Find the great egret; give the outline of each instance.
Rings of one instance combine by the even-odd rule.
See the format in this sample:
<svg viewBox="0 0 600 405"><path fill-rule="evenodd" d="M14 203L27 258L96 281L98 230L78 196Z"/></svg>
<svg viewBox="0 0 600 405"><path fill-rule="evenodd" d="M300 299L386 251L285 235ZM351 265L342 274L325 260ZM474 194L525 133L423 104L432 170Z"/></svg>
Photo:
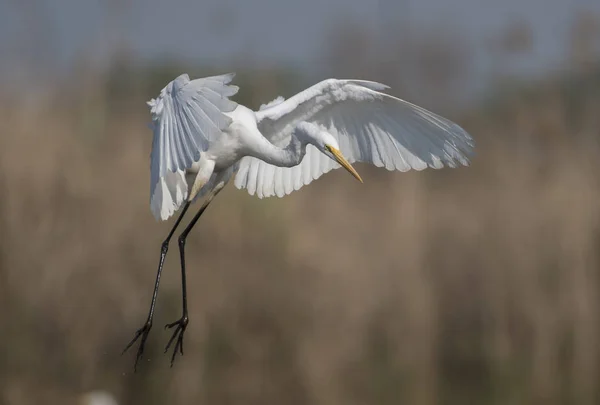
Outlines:
<svg viewBox="0 0 600 405"><path fill-rule="evenodd" d="M182 318L164 327L175 329L165 349L165 353L177 338L171 359L171 367L178 350L183 355L183 336L189 321L186 296L185 245L186 237L215 196L222 190L235 172L235 186L259 197L284 196L340 166L362 183L361 177L352 166L351 162L367 162L386 169L404 171L415 169L467 166L474 146L471 136L456 124L425 109L381 92L389 87L372 81L327 79L314 85L286 100L279 97L255 112L228 99L238 92L238 87L230 84L234 73L191 80L183 73L164 87L157 98L149 101L152 118L153 140L151 159L150 203L152 212L157 219L166 220L181 207L181 213L162 245L153 295L147 320L127 346L124 352L141 337L134 368L141 358L152 323L161 274L170 239L192 202L198 197L206 196L205 201L178 239L181 264L183 311Z"/></svg>

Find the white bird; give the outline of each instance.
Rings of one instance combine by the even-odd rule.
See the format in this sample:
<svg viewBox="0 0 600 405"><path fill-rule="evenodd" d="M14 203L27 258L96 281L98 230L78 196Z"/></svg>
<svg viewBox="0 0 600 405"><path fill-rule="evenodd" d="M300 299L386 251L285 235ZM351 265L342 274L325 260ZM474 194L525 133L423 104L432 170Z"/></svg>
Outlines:
<svg viewBox="0 0 600 405"><path fill-rule="evenodd" d="M171 359L171 367L178 349L183 355L183 335L188 323L184 248L186 237L211 201L223 188L235 173L235 186L261 198L275 196L282 197L308 184L333 169L343 167L358 180L363 181L350 163L366 162L391 170L400 170L467 166L475 144L470 135L456 124L423 108L382 92L389 87L373 81L328 79L314 85L286 100L280 97L254 111L228 99L237 93L238 87L230 84L234 73L191 80L186 73L179 76L162 89L158 98L149 101L152 118L153 140L151 158L150 207L156 219L166 220L182 207L182 211L162 246L158 270L148 318L124 351L141 336L134 368L141 357L152 322L160 278L170 239L190 205L197 197L207 196L204 203L179 238L182 279L183 315L179 320L165 326L175 330L164 351L177 339Z"/></svg>

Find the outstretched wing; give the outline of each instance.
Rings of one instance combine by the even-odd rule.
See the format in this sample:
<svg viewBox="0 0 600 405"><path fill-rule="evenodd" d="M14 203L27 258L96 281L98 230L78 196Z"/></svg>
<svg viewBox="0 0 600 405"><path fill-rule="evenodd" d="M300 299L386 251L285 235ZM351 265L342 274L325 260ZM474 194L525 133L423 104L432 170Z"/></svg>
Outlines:
<svg viewBox="0 0 600 405"><path fill-rule="evenodd" d="M472 154L474 143L470 135L456 124L423 108L381 92L388 87L372 81L327 79L286 100L256 112L259 130L276 146L285 146L289 141L295 126L300 122L305 121L317 124L337 138L341 151L349 162L366 162L392 170L406 171L412 169L421 170L427 167L438 168L445 166L454 167L469 164L468 156ZM304 158L299 165L289 168L276 167L253 157L246 157L241 160L235 183L238 188L246 188L250 194L256 193L260 198L276 195L281 197L298 189L331 170L340 166L309 144Z"/></svg>
<svg viewBox="0 0 600 405"><path fill-rule="evenodd" d="M200 153L208 149L209 145L231 124L231 119L223 113L234 111L238 104L227 98L237 93L239 87L227 84L233 79L234 73L191 80L187 74L182 74L165 86L158 97L149 101L152 116L153 142L151 157L151 177L150 181L151 209L156 218L166 219L177 210L187 195L187 186L184 173L196 161L200 158Z"/></svg>

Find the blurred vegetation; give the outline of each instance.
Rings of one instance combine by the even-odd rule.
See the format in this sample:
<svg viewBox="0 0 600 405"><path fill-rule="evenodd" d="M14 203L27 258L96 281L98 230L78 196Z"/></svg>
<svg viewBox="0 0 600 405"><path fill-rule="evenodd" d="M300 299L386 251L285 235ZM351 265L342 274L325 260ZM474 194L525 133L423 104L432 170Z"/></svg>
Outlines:
<svg viewBox="0 0 600 405"><path fill-rule="evenodd" d="M588 16L575 22L572 41L564 69L526 82L500 75L483 102L459 114L449 101L457 84L468 79L468 53L445 52L429 37L427 45L399 43L397 48L413 52L356 60L346 54L359 48L370 52L376 39L361 31L331 38L331 69L337 77L356 75L394 85L393 94L412 100L422 83L429 90L420 100L428 107L446 99L437 109L465 127L477 140L477 154L470 168L399 174L358 164L364 186L337 170L284 199L258 200L229 185L203 218L188 243L190 320L184 354L170 370L162 350L170 335L160 327L180 316L179 264L175 245L171 247L159 297L155 323L140 371L132 375L133 353L120 357L121 350L146 317L161 243L172 223L156 223L148 210L148 170L151 142L146 101L183 70L194 77L222 73L223 69L162 62L140 66L119 53L106 73L83 67L74 72L76 86L59 83L53 91L36 95L36 104L0 95L0 241L0 404L75 404L81 393L100 388L113 392L122 404L504 404L595 404L600 402L600 231L600 65L590 37L597 35ZM289 96L316 80L293 69L242 69L234 82L242 88L236 100L255 108L279 95ZM493 48L503 62L534 47L526 25L517 24L504 33ZM423 76L405 76L434 60L435 87ZM453 46L464 49L458 37Z"/></svg>

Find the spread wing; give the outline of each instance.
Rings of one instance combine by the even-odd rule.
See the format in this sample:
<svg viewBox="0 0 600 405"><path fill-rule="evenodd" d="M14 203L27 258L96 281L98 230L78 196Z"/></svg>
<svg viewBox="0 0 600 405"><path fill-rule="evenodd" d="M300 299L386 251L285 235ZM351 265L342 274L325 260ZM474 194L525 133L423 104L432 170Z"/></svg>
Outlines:
<svg viewBox="0 0 600 405"><path fill-rule="evenodd" d="M156 218L166 219L177 210L187 195L187 185L184 174L209 146L232 121L225 113L235 110L237 104L227 98L237 93L239 87L227 84L233 79L234 73L222 75L190 80L188 74L182 74L165 86L158 97L149 101L152 118L153 140L151 156L151 177L150 181L151 209Z"/></svg>
<svg viewBox="0 0 600 405"><path fill-rule="evenodd" d="M327 79L283 101L270 104L256 112L259 131L274 144L282 147L288 144L294 128L299 122L305 121L317 124L337 138L341 151L349 162L366 162L392 170L406 171L412 169L421 170L427 167L438 168L445 166L452 167L469 164L468 156L472 154L474 143L470 135L456 124L423 108L381 92L388 86L374 82L358 80L345 80ZM310 144L300 165L289 168L276 167L253 157L244 157L234 182L237 188L246 188L252 196L255 192L260 198L276 195L280 197L300 188L340 165L330 159Z"/></svg>

